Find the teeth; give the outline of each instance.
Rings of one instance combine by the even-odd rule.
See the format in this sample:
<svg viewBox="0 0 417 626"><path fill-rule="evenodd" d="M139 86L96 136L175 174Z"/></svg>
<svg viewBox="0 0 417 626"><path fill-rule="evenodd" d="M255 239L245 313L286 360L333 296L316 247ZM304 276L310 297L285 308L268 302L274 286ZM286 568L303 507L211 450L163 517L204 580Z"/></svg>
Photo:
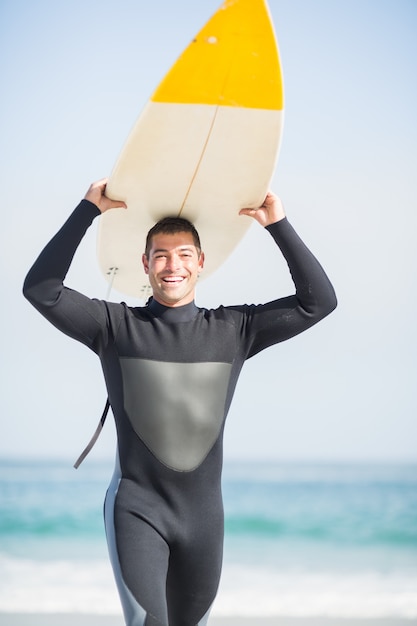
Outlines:
<svg viewBox="0 0 417 626"><path fill-rule="evenodd" d="M184 279L181 277L167 277L163 279L166 282L177 283L175 282L180 282Z"/></svg>

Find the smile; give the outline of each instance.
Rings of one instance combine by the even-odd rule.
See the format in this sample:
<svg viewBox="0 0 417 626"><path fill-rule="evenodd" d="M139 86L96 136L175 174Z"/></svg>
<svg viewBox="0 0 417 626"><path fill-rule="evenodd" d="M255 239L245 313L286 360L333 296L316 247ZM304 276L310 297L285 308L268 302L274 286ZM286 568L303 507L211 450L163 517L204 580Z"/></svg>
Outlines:
<svg viewBox="0 0 417 626"><path fill-rule="evenodd" d="M184 277L180 276L167 276L169 277L164 277L162 278L163 282L173 284L179 283L183 281L184 279Z"/></svg>

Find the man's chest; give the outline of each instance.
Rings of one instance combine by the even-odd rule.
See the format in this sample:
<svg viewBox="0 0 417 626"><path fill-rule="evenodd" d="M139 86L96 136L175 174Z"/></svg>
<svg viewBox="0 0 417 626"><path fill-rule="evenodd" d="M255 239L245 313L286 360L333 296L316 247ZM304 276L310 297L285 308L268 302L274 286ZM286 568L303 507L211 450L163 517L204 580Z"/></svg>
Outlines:
<svg viewBox="0 0 417 626"><path fill-rule="evenodd" d="M229 322L221 320L210 320L199 318L190 322L167 324L158 319L150 321L137 320L133 318L124 320L119 329L115 342L117 351L120 358L135 358L169 362L193 363L214 362L233 363L238 349L238 342L235 326Z"/></svg>

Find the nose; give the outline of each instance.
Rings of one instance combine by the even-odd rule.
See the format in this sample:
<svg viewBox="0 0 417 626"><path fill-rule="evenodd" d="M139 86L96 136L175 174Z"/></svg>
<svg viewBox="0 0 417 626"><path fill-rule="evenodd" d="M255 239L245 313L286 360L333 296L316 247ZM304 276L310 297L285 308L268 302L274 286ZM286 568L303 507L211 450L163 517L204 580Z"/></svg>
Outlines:
<svg viewBox="0 0 417 626"><path fill-rule="evenodd" d="M166 266L165 266L168 271L173 272L177 271L180 267L180 259L179 255L175 253L171 253L171 254L167 256L166 262Z"/></svg>

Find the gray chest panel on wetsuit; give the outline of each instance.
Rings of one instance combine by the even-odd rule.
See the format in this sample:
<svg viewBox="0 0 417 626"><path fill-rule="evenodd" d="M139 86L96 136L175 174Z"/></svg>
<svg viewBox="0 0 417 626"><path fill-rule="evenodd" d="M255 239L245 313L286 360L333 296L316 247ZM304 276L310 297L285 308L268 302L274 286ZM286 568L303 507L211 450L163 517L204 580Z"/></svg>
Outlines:
<svg viewBox="0 0 417 626"><path fill-rule="evenodd" d="M178 471L189 471L197 467L204 459L216 441L222 425L225 411L225 405L232 364L215 362L191 363L165 362L134 358L120 358L123 380L124 408L136 433L159 460L166 465Z"/></svg>

